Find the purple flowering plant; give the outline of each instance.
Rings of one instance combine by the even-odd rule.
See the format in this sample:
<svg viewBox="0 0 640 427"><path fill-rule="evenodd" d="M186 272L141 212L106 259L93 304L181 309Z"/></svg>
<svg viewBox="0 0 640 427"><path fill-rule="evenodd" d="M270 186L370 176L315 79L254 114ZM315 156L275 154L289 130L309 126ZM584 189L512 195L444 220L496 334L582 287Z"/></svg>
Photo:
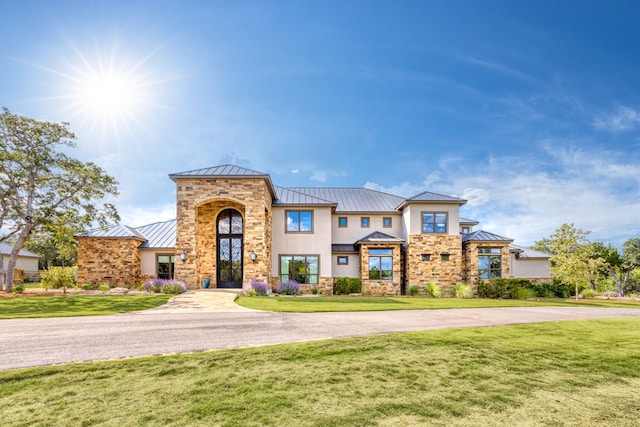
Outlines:
<svg viewBox="0 0 640 427"><path fill-rule="evenodd" d="M276 293L280 294L289 295L301 295L300 285L294 280L287 280L279 283L276 287Z"/></svg>
<svg viewBox="0 0 640 427"><path fill-rule="evenodd" d="M158 279L150 279L143 285L142 289L148 292L154 293L175 294L179 294L183 293L187 291L187 287L185 283L181 281L176 280Z"/></svg>
<svg viewBox="0 0 640 427"><path fill-rule="evenodd" d="M249 292L251 292L258 296L267 296L269 293L269 289L267 285L261 282L257 281L251 281L249 284Z"/></svg>

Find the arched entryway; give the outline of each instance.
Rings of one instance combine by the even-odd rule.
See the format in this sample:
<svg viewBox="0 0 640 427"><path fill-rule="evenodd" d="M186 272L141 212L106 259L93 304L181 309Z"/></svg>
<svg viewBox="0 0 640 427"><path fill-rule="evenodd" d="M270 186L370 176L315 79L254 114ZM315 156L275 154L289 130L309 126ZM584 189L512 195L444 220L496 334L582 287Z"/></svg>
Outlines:
<svg viewBox="0 0 640 427"><path fill-rule="evenodd" d="M217 288L242 288L243 272L243 219L241 213L234 209L225 209L217 216L217 237L216 241L217 253L216 263L217 269Z"/></svg>

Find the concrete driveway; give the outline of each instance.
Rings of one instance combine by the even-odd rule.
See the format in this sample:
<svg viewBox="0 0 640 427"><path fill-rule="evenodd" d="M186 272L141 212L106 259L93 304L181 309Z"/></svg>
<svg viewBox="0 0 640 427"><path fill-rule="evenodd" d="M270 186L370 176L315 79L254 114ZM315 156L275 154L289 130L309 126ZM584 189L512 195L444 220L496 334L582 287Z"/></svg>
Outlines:
<svg viewBox="0 0 640 427"><path fill-rule="evenodd" d="M275 313L250 310L235 306L222 310L216 296L194 294L186 294L164 307L143 312L106 316L63 318L0 320L0 369L7 369L74 362L193 352L345 337L462 327L478 327L525 323L616 317L640 317L640 309L606 309L571 307L530 307L479 309L424 310L344 313ZM225 295L229 300L233 300L234 295Z"/></svg>

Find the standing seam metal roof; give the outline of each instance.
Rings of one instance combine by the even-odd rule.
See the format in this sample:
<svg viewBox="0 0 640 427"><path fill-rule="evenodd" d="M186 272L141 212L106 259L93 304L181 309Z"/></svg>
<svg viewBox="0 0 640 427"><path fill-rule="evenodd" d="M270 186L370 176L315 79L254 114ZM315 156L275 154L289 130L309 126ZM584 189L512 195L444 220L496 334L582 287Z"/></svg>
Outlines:
<svg viewBox="0 0 640 427"><path fill-rule="evenodd" d="M137 230L147 238L147 241L140 246L142 248L174 248L176 243L176 230L177 220L171 220L164 222L159 222L143 226L137 228Z"/></svg>
<svg viewBox="0 0 640 427"><path fill-rule="evenodd" d="M498 242L511 242L514 240L509 238L481 230L480 230L467 234L462 234L462 242L474 241L491 242L493 241Z"/></svg>
<svg viewBox="0 0 640 427"><path fill-rule="evenodd" d="M345 188L323 187L286 187L290 190L305 194L319 199L331 201L337 205L336 212L344 213L348 212L397 213L396 207L405 199L401 197L364 188Z"/></svg>

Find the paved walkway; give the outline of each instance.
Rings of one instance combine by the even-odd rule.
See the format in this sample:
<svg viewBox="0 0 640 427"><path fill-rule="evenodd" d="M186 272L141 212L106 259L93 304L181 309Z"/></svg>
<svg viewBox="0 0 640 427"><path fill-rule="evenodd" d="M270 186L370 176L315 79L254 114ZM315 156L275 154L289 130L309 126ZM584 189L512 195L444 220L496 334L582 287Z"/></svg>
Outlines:
<svg viewBox="0 0 640 427"><path fill-rule="evenodd" d="M256 311L236 305L234 301L241 291L240 289L210 289L208 290L193 290L183 294L178 295L169 300L167 304L159 307L141 312L138 314L155 314L178 313L205 313L228 312L239 312Z"/></svg>

